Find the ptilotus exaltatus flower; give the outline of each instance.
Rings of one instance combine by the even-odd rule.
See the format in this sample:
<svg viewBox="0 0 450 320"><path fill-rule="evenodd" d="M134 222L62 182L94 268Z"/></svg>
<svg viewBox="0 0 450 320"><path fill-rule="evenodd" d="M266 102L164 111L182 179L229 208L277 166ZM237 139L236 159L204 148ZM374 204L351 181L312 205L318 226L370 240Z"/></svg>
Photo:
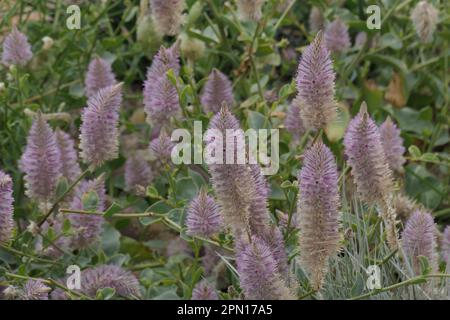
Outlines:
<svg viewBox="0 0 450 320"><path fill-rule="evenodd" d="M298 67L298 71L296 80L298 94L295 103L298 103L300 108L300 116L306 128L311 129L319 129L324 127L336 118L337 114L337 108L334 98L335 90L334 85L335 77L329 52L323 40L322 32L319 32L313 41L304 51Z"/></svg>
<svg viewBox="0 0 450 320"><path fill-rule="evenodd" d="M329 50L334 53L340 53L346 51L350 48L351 44L350 38L347 25L341 20L338 18L326 26L324 37L326 45Z"/></svg>
<svg viewBox="0 0 450 320"><path fill-rule="evenodd" d="M207 81L204 86L201 98L201 102L206 112L211 112L216 113L219 111L223 104L225 104L229 107L232 107L234 102L232 87L232 84L225 74L216 69L214 69L210 74Z"/></svg>
<svg viewBox="0 0 450 320"><path fill-rule="evenodd" d="M219 231L222 225L222 218L220 214L218 206L213 198L207 194L206 189L201 189L197 197L196 197L191 201L187 210L186 225L188 234L206 237L209 237Z"/></svg>
<svg viewBox="0 0 450 320"><path fill-rule="evenodd" d="M80 167L78 163L78 157L77 152L75 148L74 141L69 134L59 129L55 130L56 140L60 153L61 165L62 163L61 174L70 182L72 182L78 178L81 173Z"/></svg>
<svg viewBox="0 0 450 320"><path fill-rule="evenodd" d="M90 97L96 93L101 89L110 86L117 84L114 73L112 72L111 65L105 60L99 57L95 57L89 64L88 69L86 76L85 83L85 89L87 97Z"/></svg>
<svg viewBox="0 0 450 320"><path fill-rule="evenodd" d="M430 266L435 273L438 267L437 263L436 238L436 227L433 218L430 213L423 211L417 210L409 219L402 234L402 240L404 252L407 258L410 259L415 274L421 274L421 270L419 256L423 256L427 258Z"/></svg>
<svg viewBox="0 0 450 320"><path fill-rule="evenodd" d="M164 35L169 35L173 36L177 34L183 22L183 17L182 13L184 9L185 5L185 0L150 0L150 6L153 20L157 31Z"/></svg>
<svg viewBox="0 0 450 320"><path fill-rule="evenodd" d="M30 279L25 284L22 290L21 296L21 300L48 300L48 296L51 289L42 282L43 281L38 280L34 280Z"/></svg>
<svg viewBox="0 0 450 320"><path fill-rule="evenodd" d="M256 236L252 236L251 242L242 239L239 239L236 245L236 258L237 270L239 275L240 285L244 292L246 299L265 300L279 300L294 299L293 295L282 278L277 269L277 264L270 248L263 240Z"/></svg>
<svg viewBox="0 0 450 320"><path fill-rule="evenodd" d="M305 132L306 131L304 126L303 121L300 116L300 108L298 104L294 99L290 105L287 110L284 122L284 125L288 132L292 134L294 141L298 141Z"/></svg>
<svg viewBox="0 0 450 320"><path fill-rule="evenodd" d="M175 145L165 131L161 131L160 135L154 139L150 142L149 147L150 153L153 158L156 159L159 164L165 165L170 163L171 159L171 152Z"/></svg>
<svg viewBox="0 0 450 320"><path fill-rule="evenodd" d="M450 260L449 262L450 254L450 226L447 226L444 231L442 237L440 248L443 261L446 263L449 268L450 266Z"/></svg>
<svg viewBox="0 0 450 320"><path fill-rule="evenodd" d="M130 191L137 191L137 188L142 187L147 187L151 182L153 178L153 174L150 167L141 152L137 152L128 158L127 159L125 165L125 181L126 189Z"/></svg>
<svg viewBox="0 0 450 320"><path fill-rule="evenodd" d="M87 103L87 107L83 109L81 117L82 123L80 129L80 142L81 156L84 162L94 167L98 167L106 161L114 159L118 157L118 135L119 109L122 102L122 82L115 85L100 89L97 93L90 97Z"/></svg>
<svg viewBox="0 0 450 320"><path fill-rule="evenodd" d="M60 175L62 166L60 152L56 140L55 134L46 121L41 113L37 113L27 139L27 145L20 161L20 168L25 174L25 178L26 194L31 198L44 203L50 200L54 195L58 179Z"/></svg>
<svg viewBox="0 0 450 320"><path fill-rule="evenodd" d="M154 57L151 66L147 71L146 80L144 84L143 94L144 98L144 108L149 122L155 127L159 128L167 124L172 116L174 116L179 112L180 108L178 94L175 86L168 80L167 72L171 69L176 76L179 74L180 67L179 60L179 48L177 43L167 49L162 46Z"/></svg>
<svg viewBox="0 0 450 320"><path fill-rule="evenodd" d="M237 4L240 17L244 20L252 20L257 21L261 18L262 14L262 8L265 2L265 0L237 0Z"/></svg>
<svg viewBox="0 0 450 320"><path fill-rule="evenodd" d="M411 16L412 21L417 34L422 42L426 43L431 42L434 33L438 22L438 11L433 5L426 1L419 1L413 10Z"/></svg>
<svg viewBox="0 0 450 320"><path fill-rule="evenodd" d="M315 7L312 7L310 12L309 19L309 24L310 32L313 33L317 33L318 31L323 29L324 25L324 18L322 13L319 8Z"/></svg>
<svg viewBox="0 0 450 320"><path fill-rule="evenodd" d="M2 62L6 65L25 65L32 58L32 54L31 47L25 34L21 33L15 26L12 30L6 37L3 44Z"/></svg>
<svg viewBox="0 0 450 320"><path fill-rule="evenodd" d="M13 233L14 226L13 213L14 208L13 207L13 183L11 177L7 174L0 170L0 243L3 242L7 243L11 240Z"/></svg>
<svg viewBox="0 0 450 320"><path fill-rule="evenodd" d="M213 286L206 281L207 280L203 280L198 283L197 283L193 289L192 294L191 300L219 300L219 298L216 291Z"/></svg>
<svg viewBox="0 0 450 320"><path fill-rule="evenodd" d="M340 238L339 228L340 222L338 184L338 175L337 168L333 154L330 150L321 140L314 144L305 152L304 157L303 166L298 176L299 184L298 217L300 233L299 237L300 255L301 264L309 274L312 287L316 290L320 290L325 276L328 271L328 259L338 251Z"/></svg>
<svg viewBox="0 0 450 320"><path fill-rule="evenodd" d="M400 135L400 130L392 120L389 116L381 125L379 129L384 152L389 166L392 171L401 172L403 164L407 161L405 159L403 156L405 149L403 146L403 140Z"/></svg>

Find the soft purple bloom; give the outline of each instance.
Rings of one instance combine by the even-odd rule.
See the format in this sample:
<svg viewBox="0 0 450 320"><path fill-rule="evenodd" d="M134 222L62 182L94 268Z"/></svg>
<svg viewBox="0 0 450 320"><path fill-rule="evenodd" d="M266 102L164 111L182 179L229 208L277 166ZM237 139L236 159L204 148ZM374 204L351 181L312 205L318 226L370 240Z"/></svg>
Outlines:
<svg viewBox="0 0 450 320"><path fill-rule="evenodd" d="M183 21L183 17L182 13L185 6L185 0L150 0L150 4L152 15L153 20L157 31L163 35L168 35L173 36L177 34Z"/></svg>
<svg viewBox="0 0 450 320"><path fill-rule="evenodd" d="M153 176L151 169L146 160L142 154L138 152L132 155L126 160L125 167L125 179L126 189L130 191L135 191L138 186L146 187L152 182Z"/></svg>
<svg viewBox="0 0 450 320"><path fill-rule="evenodd" d="M213 286L206 281L207 280L203 280L196 284L197 285L193 288L191 300L219 300L218 294L217 293Z"/></svg>
<svg viewBox="0 0 450 320"><path fill-rule="evenodd" d="M42 114L38 113L29 132L27 139L27 145L20 161L20 168L25 174L25 178L26 193L30 198L44 202L49 201L54 195L58 179L61 173L62 166L60 152L56 140L55 134L45 120Z"/></svg>
<svg viewBox="0 0 450 320"><path fill-rule="evenodd" d="M31 47L25 34L21 33L16 27L13 27L12 31L8 34L4 40L3 44L3 48L2 61L5 65L13 65L11 64L20 65L25 65L32 58L32 54Z"/></svg>
<svg viewBox="0 0 450 320"><path fill-rule="evenodd" d="M209 76L207 81L205 84L201 98L201 102L204 107L206 112L211 112L216 113L219 111L223 104L227 105L228 107L232 107L234 102L232 84L228 77L217 69L213 69Z"/></svg>
<svg viewBox="0 0 450 320"><path fill-rule="evenodd" d="M78 156L75 147L74 141L69 134L59 129L57 129L55 133L56 137L56 140L60 153L61 162L62 166L61 171L62 175L70 182L71 182L77 179L81 173L80 167L78 163Z"/></svg>
<svg viewBox="0 0 450 320"><path fill-rule="evenodd" d="M7 174L0 170L0 242L4 242L6 243L11 240L14 227L13 212L14 212L13 203L13 183L11 177Z"/></svg>
<svg viewBox="0 0 450 320"><path fill-rule="evenodd" d="M251 243L241 240L236 245L236 258L237 270L239 275L240 285L245 295L246 299L263 300L293 299L293 296L286 284L278 272L276 261L273 256L270 248L263 240L253 235Z"/></svg>
<svg viewBox="0 0 450 320"><path fill-rule="evenodd" d="M381 140L387 161L391 170L399 172L402 170L402 166L406 161L403 156L405 149L403 146L403 140L400 135L400 130L392 120L389 116L379 128Z"/></svg>
<svg viewBox="0 0 450 320"><path fill-rule="evenodd" d="M155 159L160 163L165 164L165 163L169 163L171 159L171 152L175 145L171 140L171 138L164 132L166 131L161 131L160 135L156 138L151 141L149 146L150 152Z"/></svg>
<svg viewBox="0 0 450 320"><path fill-rule="evenodd" d="M221 259L218 253L223 254L223 253L220 248L209 246L211 245L205 245L203 246L204 250L204 253L202 257L202 266L204 270L204 274L209 275L211 275L216 267L220 264Z"/></svg>
<svg viewBox="0 0 450 320"><path fill-rule="evenodd" d="M335 76L329 52L323 40L322 32L319 32L314 40L304 51L300 61L296 80L298 95L294 103L298 104L300 108L300 116L306 128L317 129L323 128L337 117L337 112L336 104L334 98L335 90L334 86Z"/></svg>
<svg viewBox="0 0 450 320"><path fill-rule="evenodd" d="M110 86L117 84L114 73L112 71L111 65L105 60L99 57L96 57L90 62L86 76L85 83L85 89L87 97L90 97L95 94L101 89Z"/></svg>
<svg viewBox="0 0 450 320"><path fill-rule="evenodd" d="M413 269L416 274L420 274L421 272L419 256L423 256L427 258L430 265L435 273L437 270L436 233L436 227L433 218L430 213L418 210L408 220L402 235L403 248L406 255L411 261Z"/></svg>
<svg viewBox="0 0 450 320"><path fill-rule="evenodd" d="M392 173L388 165L384 152L379 131L374 121L370 117L367 111L367 105L363 103L359 112L350 122L347 128L344 139L345 153L348 163L352 169L352 175L356 184L358 194L360 198L370 204L382 203L390 193L392 189Z"/></svg>
<svg viewBox="0 0 450 320"><path fill-rule="evenodd" d="M341 20L338 18L326 26L325 32L324 36L327 47L331 52L338 53L346 51L350 48L351 44L350 38L347 25Z"/></svg>
<svg viewBox="0 0 450 320"><path fill-rule="evenodd" d="M29 279L25 284L21 295L21 300L48 300L48 295L51 289L42 282L43 281L37 280L33 280Z"/></svg>
<svg viewBox="0 0 450 320"><path fill-rule="evenodd" d="M301 137L305 132L306 131L304 126L303 121L300 116L300 108L296 102L295 103L295 99L290 105L288 108L284 122L285 127L287 131L291 133L294 139L295 140L299 140Z"/></svg>
<svg viewBox="0 0 450 320"><path fill-rule="evenodd" d="M419 1L413 10L411 15L411 19L417 34L423 43L428 43L432 41L434 32L435 32L438 21L438 17L439 11L430 3L426 1Z"/></svg>
<svg viewBox="0 0 450 320"><path fill-rule="evenodd" d="M309 17L309 24L310 32L313 33L317 33L318 31L323 29L324 25L324 18L322 13L319 8L315 7L312 7Z"/></svg>
<svg viewBox="0 0 450 320"><path fill-rule="evenodd" d="M261 18L262 14L262 8L265 1L266 0L237 0L237 4L240 17L244 20L252 20L257 21Z"/></svg>
<svg viewBox="0 0 450 320"><path fill-rule="evenodd" d="M444 231L442 238L441 245L441 251L442 257L444 261L449 267L450 265L450 260L449 262L450 254L450 226L447 226Z"/></svg>
<svg viewBox="0 0 450 320"><path fill-rule="evenodd" d="M218 206L213 198L207 194L206 189L201 189L197 197L191 201L187 210L187 215L186 220L187 230L187 234L208 237L219 232L222 224L222 220Z"/></svg>
<svg viewBox="0 0 450 320"><path fill-rule="evenodd" d="M362 31L356 35L354 47L359 48L363 47L368 40L367 33Z"/></svg>
<svg viewBox="0 0 450 320"><path fill-rule="evenodd" d="M87 105L83 110L81 118L82 122L80 129L80 142L81 156L84 162L94 167L98 167L106 161L114 159L118 157L118 135L119 109L122 102L122 92L121 94L122 83L116 85L110 86L99 90L96 94L89 98Z"/></svg>
<svg viewBox="0 0 450 320"><path fill-rule="evenodd" d="M325 276L328 271L328 260L330 256L337 253L340 238L339 227L339 221L340 217L339 210L338 177L337 168L333 154L330 150L322 141L318 141L305 152L303 166L298 176L299 184L299 189L298 212L300 235L299 239L300 253L300 258L302 265L311 276L311 283L314 289L319 290L322 286L323 281Z"/></svg>
<svg viewBox="0 0 450 320"><path fill-rule="evenodd" d="M144 95L144 108L150 122L154 126L159 128L170 122L170 117L174 116L180 111L179 98L176 88L168 78L167 73L170 69L173 70L174 74L178 76L180 67L179 60L179 51L178 44L174 44L173 46L167 49L162 46L153 59L152 65L147 71L147 78L144 84L143 97Z"/></svg>

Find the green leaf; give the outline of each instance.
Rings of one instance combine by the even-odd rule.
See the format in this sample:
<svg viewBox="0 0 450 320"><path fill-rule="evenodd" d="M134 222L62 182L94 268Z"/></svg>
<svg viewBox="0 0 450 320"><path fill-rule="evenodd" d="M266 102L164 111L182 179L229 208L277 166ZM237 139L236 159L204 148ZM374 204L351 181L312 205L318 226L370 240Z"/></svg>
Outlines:
<svg viewBox="0 0 450 320"><path fill-rule="evenodd" d="M421 153L420 149L416 146L415 145L411 145L408 149L408 150L412 157L416 158L420 158L421 154Z"/></svg>
<svg viewBox="0 0 450 320"><path fill-rule="evenodd" d="M113 298L115 294L115 289L107 287L106 288L102 288L97 290L96 297L96 299L101 300L109 300Z"/></svg>
<svg viewBox="0 0 450 320"><path fill-rule="evenodd" d="M122 210L121 206L120 206L115 202L113 202L109 208L105 211L104 216L105 218L113 216L116 213L120 212Z"/></svg>
<svg viewBox="0 0 450 320"><path fill-rule="evenodd" d="M87 211L96 211L98 207L99 203L99 198L96 192L92 190L88 192L83 194L82 199L83 209Z"/></svg>
<svg viewBox="0 0 450 320"><path fill-rule="evenodd" d="M105 253L107 256L111 256L118 252L120 247L120 238L121 234L113 227L110 224L106 223L103 226L103 231L101 237L102 248Z"/></svg>
<svg viewBox="0 0 450 320"><path fill-rule="evenodd" d="M150 186L148 186L147 189L146 193L148 197L155 199L157 199L159 198L159 194L157 189L152 185Z"/></svg>
<svg viewBox="0 0 450 320"><path fill-rule="evenodd" d="M56 189L56 197L58 198L65 194L69 187L68 179L62 176L61 176L58 181L58 183Z"/></svg>
<svg viewBox="0 0 450 320"><path fill-rule="evenodd" d="M258 112L254 111L248 111L248 124L249 128L256 129L262 129L266 127L264 125L266 121L266 117L262 114Z"/></svg>
<svg viewBox="0 0 450 320"><path fill-rule="evenodd" d="M198 188L191 177L182 177L176 181L177 199L181 199L190 200L195 196L196 196L198 192Z"/></svg>

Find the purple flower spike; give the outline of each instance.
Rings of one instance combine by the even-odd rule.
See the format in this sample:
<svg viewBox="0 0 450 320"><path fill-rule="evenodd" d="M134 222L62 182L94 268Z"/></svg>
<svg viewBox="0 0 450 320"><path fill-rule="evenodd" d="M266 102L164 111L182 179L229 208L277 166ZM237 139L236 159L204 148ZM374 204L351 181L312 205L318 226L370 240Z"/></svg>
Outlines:
<svg viewBox="0 0 450 320"><path fill-rule="evenodd" d="M208 79L203 89L203 92L201 98L201 102L204 107L206 112L211 112L216 113L219 111L223 104L227 105L229 107L233 106L234 102L232 87L232 84L225 74L216 69L214 69L208 77Z"/></svg>
<svg viewBox="0 0 450 320"><path fill-rule="evenodd" d="M324 25L324 18L322 13L319 8L315 7L312 7L309 17L309 22L310 32L314 34L323 29Z"/></svg>
<svg viewBox="0 0 450 320"><path fill-rule="evenodd" d="M299 183L299 192L298 211L300 235L299 240L300 252L300 260L302 265L310 275L312 287L316 290L320 290L325 276L328 271L328 258L338 251L340 238L339 227L340 213L339 215L338 175L337 168L333 154L330 150L322 141L318 141L309 149L305 153L303 165L298 177Z"/></svg>
<svg viewBox="0 0 450 320"><path fill-rule="evenodd" d="M436 227L432 216L427 212L417 210L408 220L402 235L403 248L406 255L411 261L413 269L416 274L420 274L421 270L419 256L423 256L427 258L429 263L435 273L437 269L436 234Z"/></svg>
<svg viewBox="0 0 450 320"><path fill-rule="evenodd" d="M220 230L222 223L222 219L218 207L213 198L208 195L205 189L201 189L199 195L192 200L187 211L186 226L187 224L187 233L191 235L203 236L204 237L209 237L216 233Z"/></svg>
<svg viewBox="0 0 450 320"><path fill-rule="evenodd" d="M3 43L3 47L2 62L6 65L25 65L32 58L32 54L31 47L25 34L21 33L15 26L12 30L6 37Z"/></svg>
<svg viewBox="0 0 450 320"><path fill-rule="evenodd" d="M13 183L11 177L7 174L0 170L0 243L3 242L7 243L11 240L13 233L14 226L13 213L14 210L13 205Z"/></svg>
<svg viewBox="0 0 450 320"><path fill-rule="evenodd" d="M60 152L56 140L55 134L45 120L41 113L38 113L29 132L27 143L25 150L20 161L20 168L25 174L24 181L25 179L26 193L30 198L43 202L49 201L54 195L58 179L60 175L62 166Z"/></svg>
<svg viewBox="0 0 450 320"><path fill-rule="evenodd" d="M85 83L85 89L87 97L90 97L95 94L101 89L110 86L117 84L114 73L112 71L111 65L105 60L99 57L96 57L90 62L86 76Z"/></svg>
<svg viewBox="0 0 450 320"><path fill-rule="evenodd" d="M22 291L21 300L48 300L48 295L51 289L47 286L41 281L37 280L28 280L25 284Z"/></svg>
<svg viewBox="0 0 450 320"><path fill-rule="evenodd" d="M152 17L156 28L160 34L173 36L177 34L180 28L183 21L182 13L185 6L185 0L151 0L150 5L152 13Z"/></svg>
<svg viewBox="0 0 450 320"><path fill-rule="evenodd" d="M98 167L106 161L118 158L118 135L119 109L122 102L122 92L121 94L122 83L116 85L110 86L99 90L96 94L89 98L87 107L82 112L82 122L80 130L80 142L81 156L84 162L94 167Z"/></svg>
<svg viewBox="0 0 450 320"><path fill-rule="evenodd" d="M352 169L352 175L356 184L358 193L361 199L370 204L383 203L392 190L392 173L387 163L383 148L379 131L375 123L369 116L365 102L362 103L360 111L350 122L347 128L344 139L345 153L348 163Z"/></svg>
<svg viewBox="0 0 450 320"><path fill-rule="evenodd" d="M298 67L298 71L296 80L298 95L295 102L299 104L300 108L300 116L306 128L317 129L323 128L337 117L337 110L334 98L335 90L334 85L335 77L328 49L327 49L323 40L322 32L319 32L314 40L304 51Z"/></svg>
<svg viewBox="0 0 450 320"><path fill-rule="evenodd" d="M401 172L403 164L407 161L405 159L403 156L405 149L403 146L403 140L400 135L400 130L392 120L389 116L379 128L381 140L387 161L391 170Z"/></svg>
<svg viewBox="0 0 450 320"><path fill-rule="evenodd" d="M165 164L171 162L171 152L175 145L171 140L171 138L163 130L159 136L151 141L149 146L150 152L155 159L161 164Z"/></svg>
<svg viewBox="0 0 450 320"><path fill-rule="evenodd" d="M218 294L212 286L212 285L207 282L206 280L203 280L196 284L197 285L193 288L191 300L219 300Z"/></svg>
<svg viewBox="0 0 450 320"><path fill-rule="evenodd" d="M450 260L449 262L450 254L450 226L447 226L444 231L441 243L441 251L442 257L447 266L450 266Z"/></svg>
<svg viewBox="0 0 450 320"><path fill-rule="evenodd" d="M419 1L411 13L411 19L416 32L420 39L424 43L428 43L432 41L434 32L435 32L438 21L439 12L433 5L426 1Z"/></svg>
<svg viewBox="0 0 450 320"><path fill-rule="evenodd" d="M303 121L300 116L300 108L297 103L293 101L288 108L285 119L284 124L287 131L291 133L295 141L298 141L305 132L305 127L303 123Z"/></svg>
<svg viewBox="0 0 450 320"><path fill-rule="evenodd" d="M59 149L62 166L61 172L64 177L70 182L72 182L78 178L81 173L80 167L78 163L78 157L77 152L74 145L74 141L69 134L59 129L55 132L57 144Z"/></svg>
<svg viewBox="0 0 450 320"><path fill-rule="evenodd" d="M345 52L350 48L351 44L350 38L347 25L341 20L338 18L329 24L328 24L325 30L325 35L324 35L327 48L332 52L337 53Z"/></svg>
<svg viewBox="0 0 450 320"><path fill-rule="evenodd" d="M137 153L132 155L126 160L125 167L125 179L126 189L130 191L135 191L139 186L143 187L147 187L151 183L153 176L151 169L146 160L141 153Z"/></svg>
<svg viewBox="0 0 450 320"><path fill-rule="evenodd" d="M262 300L295 299L286 284L282 279L277 269L277 264L268 245L264 241L253 235L251 244L241 240L236 245L236 256L237 270L239 274L240 284L247 299Z"/></svg>

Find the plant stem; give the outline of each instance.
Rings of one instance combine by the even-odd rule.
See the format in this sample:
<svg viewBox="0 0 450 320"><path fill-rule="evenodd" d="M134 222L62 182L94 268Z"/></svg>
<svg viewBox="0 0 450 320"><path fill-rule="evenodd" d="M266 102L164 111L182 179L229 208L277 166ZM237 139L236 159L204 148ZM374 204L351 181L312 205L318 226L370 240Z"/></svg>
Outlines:
<svg viewBox="0 0 450 320"><path fill-rule="evenodd" d="M3 245L5 244L0 243L0 248L1 248L9 252L20 256L27 257L34 260L45 263L55 264L62 265L62 264L58 262L53 260L49 260L32 255L13 248L9 246Z"/></svg>

